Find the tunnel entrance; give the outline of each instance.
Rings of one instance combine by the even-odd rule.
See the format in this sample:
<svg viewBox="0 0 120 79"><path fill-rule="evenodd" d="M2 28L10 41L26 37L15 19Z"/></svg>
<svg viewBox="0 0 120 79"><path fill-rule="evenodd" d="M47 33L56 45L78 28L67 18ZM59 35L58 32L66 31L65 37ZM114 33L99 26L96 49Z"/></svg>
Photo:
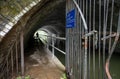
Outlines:
<svg viewBox="0 0 120 79"><path fill-rule="evenodd" d="M2 41L0 44L0 48L4 48L5 46L7 50L3 51L0 49L0 54L2 57L4 53L5 56L0 62L3 65L0 65L1 73L3 74L0 74L0 79L12 79L21 78L18 76L24 77L29 76L32 78L37 78L38 76L38 79L46 78L52 79L57 78L55 79L60 79L60 77L63 73L65 69L65 68L57 58L55 55L53 58L52 50L53 48L52 47L46 48L48 46L45 46L45 39L40 39L40 40L37 46L34 45L35 41L34 37L34 34L39 28L43 30L48 30L54 34L54 36L58 37L65 37L65 0L36 0L29 6L33 6L31 9L26 12L26 10L27 8L24 9L24 7L20 3L23 2L24 1L16 2L16 1L12 3L8 1L9 5L14 5L11 7L18 5L18 7L21 7L25 10L20 14L25 13L21 18L21 16L17 16L19 19L11 30L6 35L2 40ZM60 45L61 45L65 46L65 42L57 41L56 40L55 44L59 49ZM52 43L51 40L52 39L49 39L50 43ZM24 59L25 59L25 63L24 64ZM6 20L6 17L2 17L5 18ZM42 32L46 33L45 31ZM1 72L6 71L3 73ZM25 58L24 57L22 56L25 56ZM1 40L1 36L0 38ZM24 67L25 64L25 68ZM35 73L36 71L36 75Z"/></svg>
<svg viewBox="0 0 120 79"><path fill-rule="evenodd" d="M41 17L39 20L41 21L37 21L36 23L27 34L27 37L25 37L25 50L28 50L27 52L25 51L25 59L26 71L26 75L30 75L32 79L33 78L45 78L43 77L50 79L60 79L60 76L61 78L63 73L64 75L65 67L63 64L65 63L65 56L64 54L60 55L64 57L62 57L62 61L59 61L59 60L56 56L56 53L60 60L61 60L61 58L58 53L62 54L58 51L62 48L62 50L66 48L64 48L65 46L65 41L63 42L60 40L59 40L55 38L65 37L65 1L63 0L63 3L61 0L60 4L57 5L53 7L54 9L41 20ZM64 47L61 47L61 45L64 46ZM58 50L55 49L56 47ZM29 63L32 62L34 63Z"/></svg>
<svg viewBox="0 0 120 79"><path fill-rule="evenodd" d="M60 76L61 78L63 73L64 75L65 67L65 52L63 55L63 49L65 49L65 42L61 43L61 39L63 40L64 37L57 37L61 35L56 35L56 30L52 29L50 29L44 28L47 26L43 26L43 27L38 29L34 34L33 39L33 44L31 48L29 47L28 46L29 50L28 48L29 51L25 51L25 69L26 69L25 71L26 75L30 75L32 79L33 78L43 78L43 77L51 79L60 79ZM62 47L62 51L60 48L64 45L64 47ZM49 28L52 27L53 29L53 26L49 26ZM59 57L60 59L62 61L59 61ZM34 72L36 73L33 73Z"/></svg>
<svg viewBox="0 0 120 79"><path fill-rule="evenodd" d="M91 78L89 79L97 79L95 78L102 79L107 78L111 79L111 76L114 78L119 79L119 70L118 72L119 66L119 54L114 54L113 59L110 64L111 55L112 55L116 45L118 41L119 44L120 41L118 40L119 36L120 28L119 29L120 23L118 18L120 18L119 5L120 4L118 0L114 1L115 0L98 0L100 1L92 0L89 1L85 0L67 0L67 3L65 3L65 0L18 0L2 0L0 3L3 2L2 4L5 8L5 13L1 8L1 4L0 7L0 14L0 42L0 57L0 79L7 79L26 78L40 78L60 79L60 76L66 71L68 79L69 78L78 79L80 78L83 79ZM24 8L24 5L28 5L26 2L32 2L29 6ZM65 6L67 7L66 10L66 26L65 23ZM110 75L109 66L110 65L112 66L110 68L112 75ZM6 4L10 5L9 6L7 10L6 9ZM66 44L66 54L65 51L65 42ZM120 46L118 43L117 50ZM20 14L18 15L15 14L20 12ZM66 31L66 39L65 36L65 29ZM9 8L10 11L6 12ZM65 62L65 55L66 57L66 63ZM14 11L10 12L14 8ZM66 70L64 65L62 64L66 65ZM114 27L112 30L112 25ZM32 6L32 8L28 7ZM10 15L13 13L14 15ZM60 57L60 61L58 60ZM67 28L64 27L67 26Z"/></svg>

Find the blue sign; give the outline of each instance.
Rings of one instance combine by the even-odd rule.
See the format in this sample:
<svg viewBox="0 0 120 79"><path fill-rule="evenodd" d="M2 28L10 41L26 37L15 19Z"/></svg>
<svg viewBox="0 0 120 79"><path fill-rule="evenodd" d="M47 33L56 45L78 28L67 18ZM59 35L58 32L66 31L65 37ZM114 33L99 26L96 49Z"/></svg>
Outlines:
<svg viewBox="0 0 120 79"><path fill-rule="evenodd" d="M73 28L75 25L75 9L71 10L71 11L67 13L66 20L66 28Z"/></svg>

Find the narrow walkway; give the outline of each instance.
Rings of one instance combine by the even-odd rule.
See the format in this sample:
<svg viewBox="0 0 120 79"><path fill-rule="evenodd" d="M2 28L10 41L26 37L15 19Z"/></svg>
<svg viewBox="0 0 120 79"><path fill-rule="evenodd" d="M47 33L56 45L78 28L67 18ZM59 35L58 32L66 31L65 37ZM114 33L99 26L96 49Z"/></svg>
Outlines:
<svg viewBox="0 0 120 79"><path fill-rule="evenodd" d="M25 59L26 61L25 60L26 66L26 75L30 75L31 79L60 79L60 78L64 72L65 70L65 68L62 64L57 58L57 57L54 56L54 58L51 53L48 49L44 49L40 50L37 49L34 53L35 54L30 55L29 57Z"/></svg>

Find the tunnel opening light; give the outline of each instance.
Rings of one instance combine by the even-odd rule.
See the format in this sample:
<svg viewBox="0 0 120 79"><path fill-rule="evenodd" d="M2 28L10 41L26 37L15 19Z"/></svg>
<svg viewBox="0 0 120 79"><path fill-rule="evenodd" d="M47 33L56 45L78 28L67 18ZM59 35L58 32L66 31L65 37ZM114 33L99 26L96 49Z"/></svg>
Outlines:
<svg viewBox="0 0 120 79"><path fill-rule="evenodd" d="M40 39L42 43L46 45L48 42L49 37L47 37L48 35L48 33L42 30L39 30L35 32L34 35L34 39L38 39L39 40Z"/></svg>

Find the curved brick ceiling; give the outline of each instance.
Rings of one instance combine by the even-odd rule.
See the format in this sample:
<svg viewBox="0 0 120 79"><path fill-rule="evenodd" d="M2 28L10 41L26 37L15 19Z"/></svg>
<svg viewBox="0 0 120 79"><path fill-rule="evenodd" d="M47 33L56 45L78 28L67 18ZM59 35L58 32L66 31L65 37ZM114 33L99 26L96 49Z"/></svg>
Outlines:
<svg viewBox="0 0 120 79"><path fill-rule="evenodd" d="M34 6L40 2L42 0L0 0L0 41L9 31L18 21L22 16Z"/></svg>

